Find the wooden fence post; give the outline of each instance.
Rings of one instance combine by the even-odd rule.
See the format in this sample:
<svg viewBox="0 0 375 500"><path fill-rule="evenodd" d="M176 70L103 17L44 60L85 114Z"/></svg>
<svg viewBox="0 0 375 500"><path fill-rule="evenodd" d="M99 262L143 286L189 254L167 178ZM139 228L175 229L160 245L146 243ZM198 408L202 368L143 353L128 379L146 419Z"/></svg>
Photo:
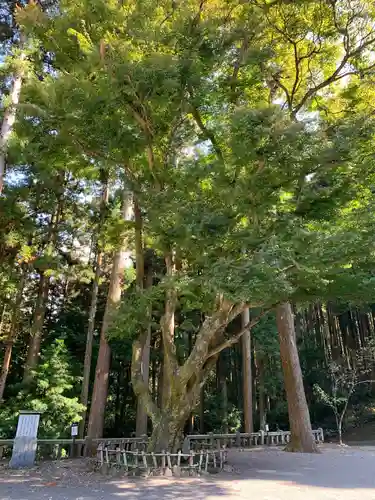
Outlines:
<svg viewBox="0 0 375 500"><path fill-rule="evenodd" d="M241 436L239 431L237 431L236 434L236 447L241 447Z"/></svg>

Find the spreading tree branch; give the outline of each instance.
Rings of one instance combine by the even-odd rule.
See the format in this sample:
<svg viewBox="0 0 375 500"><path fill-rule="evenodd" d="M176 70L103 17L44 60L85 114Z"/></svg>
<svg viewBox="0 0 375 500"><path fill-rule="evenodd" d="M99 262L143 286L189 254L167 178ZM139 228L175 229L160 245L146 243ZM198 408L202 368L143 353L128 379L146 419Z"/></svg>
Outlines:
<svg viewBox="0 0 375 500"><path fill-rule="evenodd" d="M218 355L220 352L234 344L238 342L242 336L246 333L260 321L260 319L270 312L275 306L266 309L262 311L259 315L254 318L248 323L235 335L221 344L212 349L207 356L207 360L214 356Z"/></svg>
<svg viewBox="0 0 375 500"><path fill-rule="evenodd" d="M223 154L219 145L212 131L207 128L203 122L198 109L195 105L191 104L191 112L194 119L199 128L204 135L211 143L213 147L216 154L220 161L224 161Z"/></svg>

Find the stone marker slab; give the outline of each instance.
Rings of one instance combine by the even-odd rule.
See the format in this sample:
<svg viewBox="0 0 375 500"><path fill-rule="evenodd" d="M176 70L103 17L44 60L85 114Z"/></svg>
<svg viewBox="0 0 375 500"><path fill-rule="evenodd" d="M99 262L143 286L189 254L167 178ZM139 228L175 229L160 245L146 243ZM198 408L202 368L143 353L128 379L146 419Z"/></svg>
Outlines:
<svg viewBox="0 0 375 500"><path fill-rule="evenodd" d="M12 456L9 464L11 468L17 468L30 467L34 466L37 446L37 436L40 414L35 412L31 412L21 411L19 417L16 435L14 442Z"/></svg>

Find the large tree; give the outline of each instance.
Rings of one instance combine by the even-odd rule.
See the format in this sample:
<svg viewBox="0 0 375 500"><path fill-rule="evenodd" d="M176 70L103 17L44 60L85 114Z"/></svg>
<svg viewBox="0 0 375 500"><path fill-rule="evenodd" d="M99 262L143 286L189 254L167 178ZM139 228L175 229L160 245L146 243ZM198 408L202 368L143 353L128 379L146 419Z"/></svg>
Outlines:
<svg viewBox="0 0 375 500"><path fill-rule="evenodd" d="M62 1L57 18L39 18L30 28L52 57L52 71L30 88L34 101L35 126L50 130L48 139L95 166L104 161L122 170L141 210L146 243L164 262L162 275L152 287L126 294L116 333L133 339L132 385L153 423L152 449L177 448L185 422L198 401L203 386L221 351L238 341L265 312L278 306L280 331L285 333L284 360L293 358L298 385L286 383L290 409L303 388L293 348L291 322L289 303L331 296L333 289L347 294L373 290L367 274L354 273L352 268L363 260L363 249L370 245L373 220L363 209L349 205L355 196L351 190L338 191L354 178L367 175L373 159L366 154L372 131L372 119L364 114L358 121L298 122L298 112L307 111L312 98L341 78L350 63L351 73L370 71L364 63L373 39L366 26L360 26L364 38L343 33L339 15L335 1L323 7L321 2L301 2L283 7L283 3L191 1L171 7L169 2L126 3L96 1L88 3ZM155 403L141 370L148 339L151 305L161 310L160 329L163 349L162 394L160 404ZM198 310L200 320L195 324L194 341L190 352L177 350L181 318ZM235 330L234 319L250 308L250 322ZM299 425L299 446L308 443L309 425ZM305 405L302 397L291 418L300 418ZM350 206L350 215L346 224L337 223ZM294 76L288 76L290 61L295 61ZM321 45L317 55L311 46L317 39ZM286 97L286 105L278 105L281 90ZM292 35L301 37L304 33L304 42L290 41ZM314 21L306 32L306 15ZM96 428L95 435L101 434L102 418ZM279 68L286 57L286 74ZM350 36L359 45L348 46ZM330 55L330 65L322 61ZM31 25L25 15L25 28Z"/></svg>

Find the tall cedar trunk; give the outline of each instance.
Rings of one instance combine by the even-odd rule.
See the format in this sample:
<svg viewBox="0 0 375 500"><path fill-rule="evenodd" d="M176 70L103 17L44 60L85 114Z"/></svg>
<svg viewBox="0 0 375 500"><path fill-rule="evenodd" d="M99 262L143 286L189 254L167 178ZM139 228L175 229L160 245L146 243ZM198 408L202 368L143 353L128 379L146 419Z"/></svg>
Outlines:
<svg viewBox="0 0 375 500"><path fill-rule="evenodd" d="M87 435L90 438L97 438L101 437L103 433L105 408L107 399L109 372L110 368L110 358L111 354L109 345L106 337L113 315L117 309L121 298L121 293L122 281L125 268L124 249L125 241L123 246L116 251L114 255L110 281L105 310L102 324L98 357L96 368L94 385L91 403ZM128 193L124 192L123 206L122 209L124 219L129 221L132 210L131 198Z"/></svg>
<svg viewBox="0 0 375 500"><path fill-rule="evenodd" d="M6 385L6 382L9 371L10 366L13 347L15 339L16 339L21 306L22 302L23 294L26 278L26 273L22 272L16 298L13 309L10 330L5 342L5 349L1 373L0 378L0 403L2 402Z"/></svg>
<svg viewBox="0 0 375 500"><path fill-rule="evenodd" d="M187 431L188 434L192 434L194 429L194 423L195 419L194 412L192 412L188 420ZM190 355L191 352L193 347L193 335L191 331L189 331L188 334L188 354ZM181 268L177 269L180 270Z"/></svg>
<svg viewBox="0 0 375 500"><path fill-rule="evenodd" d="M23 381L26 385L32 379L32 371L37 367L39 356L44 322L46 311L49 288L49 279L43 272L40 274L38 292L33 318L27 357L24 369L24 374Z"/></svg>
<svg viewBox="0 0 375 500"><path fill-rule="evenodd" d="M162 339L160 339L159 352L160 362L159 360L158 366L157 387L157 395L156 402L157 400L157 405L160 409L162 407L163 389L163 363L164 365L163 358L164 358L163 347Z"/></svg>
<svg viewBox="0 0 375 500"><path fill-rule="evenodd" d="M144 264L143 229L143 224L141 210L135 197L134 200L135 232L136 266L136 283L139 293L142 293L143 288L152 285L152 269L148 269L147 280L147 284L144 283L145 273ZM149 325L146 340L143 350L141 370L144 382L148 387L149 383L150 346L151 334L151 329ZM146 409L142 402L141 398L138 398L137 403L136 428L136 436L147 434L147 414ZM151 320L151 310L149 313Z"/></svg>
<svg viewBox="0 0 375 500"><path fill-rule="evenodd" d="M281 358L284 376L284 381L288 405L289 418L291 434L291 441L287 447L288 451L311 453L317 452L317 447L313 438L309 412L306 400L298 353L296 343L294 325L294 319L291 306L288 302L277 306L276 312L277 325L279 336Z"/></svg>
<svg viewBox="0 0 375 500"><path fill-rule="evenodd" d="M84 362L83 377L80 400L81 404L85 406L85 410L81 414L82 418L79 427L79 436L82 440L84 436L86 424L87 410L92 356L93 338L95 326L95 320L97 309L98 295L102 264L103 258L103 254L99 248L99 244L96 244L96 250L95 273L94 279L92 287L88 324ZM101 229L104 222L106 208L109 195L108 180L106 179L103 185L103 190L101 198L99 232Z"/></svg>
<svg viewBox="0 0 375 500"><path fill-rule="evenodd" d="M148 418L146 410L144 406L140 400L138 400L137 403L136 431L136 436L139 436L147 434L147 422ZM150 349L151 329L149 328L145 345L142 358L142 373L144 381L148 386L149 382L149 375L150 353Z"/></svg>
<svg viewBox="0 0 375 500"><path fill-rule="evenodd" d="M258 368L258 377L259 411L259 429L265 431L266 420L267 418L266 414L265 401L265 390L264 367L264 358L260 353L257 360Z"/></svg>
<svg viewBox="0 0 375 500"><path fill-rule="evenodd" d="M241 340L242 346L242 360L243 394L244 422L244 433L253 433L253 413L252 390L252 369L251 346L251 334L250 330L248 332L244 333ZM250 321L249 309L246 309L241 316L242 328L244 328Z"/></svg>
<svg viewBox="0 0 375 500"><path fill-rule="evenodd" d="M17 107L19 103L23 79L24 75L23 62L26 56L24 52L21 52L18 63L18 68L15 73L11 86L9 98L9 104L4 112L0 132L0 196L3 190L5 172L7 151L10 137L13 130L16 117ZM24 38L21 33L21 46L24 42Z"/></svg>

